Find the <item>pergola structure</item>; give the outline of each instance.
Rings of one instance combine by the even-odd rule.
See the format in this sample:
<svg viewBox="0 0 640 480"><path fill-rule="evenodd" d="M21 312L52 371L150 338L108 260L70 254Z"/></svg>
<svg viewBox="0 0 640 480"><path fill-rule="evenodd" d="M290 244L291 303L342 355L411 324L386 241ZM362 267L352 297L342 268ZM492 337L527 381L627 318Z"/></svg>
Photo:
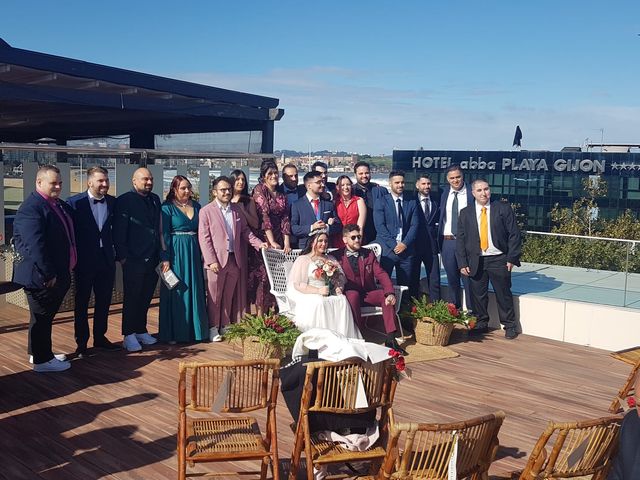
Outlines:
<svg viewBox="0 0 640 480"><path fill-rule="evenodd" d="M223 89L26 50L14 48L0 38L0 142L17 143L32 143L42 138L52 138L59 145L66 145L67 141L75 139L105 137L112 135L130 135L130 148L154 149L154 135L188 133L262 131L261 153L273 153L274 122L283 116L285 110L278 108L279 99Z"/></svg>

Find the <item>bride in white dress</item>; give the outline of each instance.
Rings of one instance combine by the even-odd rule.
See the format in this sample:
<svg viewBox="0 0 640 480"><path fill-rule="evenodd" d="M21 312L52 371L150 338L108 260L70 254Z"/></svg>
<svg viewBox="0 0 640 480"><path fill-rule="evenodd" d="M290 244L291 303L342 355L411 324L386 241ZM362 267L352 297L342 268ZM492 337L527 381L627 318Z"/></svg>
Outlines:
<svg viewBox="0 0 640 480"><path fill-rule="evenodd" d="M312 328L325 328L339 333L349 338L362 338L359 330L354 321L350 307L342 289L344 285L344 275L336 259L326 254L329 241L326 233L319 233L314 236L294 263L289 275L286 293L293 311L295 324L303 332ZM318 277L318 269L327 262L337 267L331 278L333 286L331 292L324 279Z"/></svg>

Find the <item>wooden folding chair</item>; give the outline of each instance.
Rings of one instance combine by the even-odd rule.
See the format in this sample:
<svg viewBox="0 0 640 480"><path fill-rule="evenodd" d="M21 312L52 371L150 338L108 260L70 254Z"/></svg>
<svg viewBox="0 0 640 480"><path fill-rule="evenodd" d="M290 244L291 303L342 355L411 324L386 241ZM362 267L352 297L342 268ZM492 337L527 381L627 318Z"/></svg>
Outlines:
<svg viewBox="0 0 640 480"><path fill-rule="evenodd" d="M634 383L637 375L640 375L640 360L638 360L633 367L625 383L612 402L609 408L609 413L616 414L623 412L625 412L630 409L626 400L634 395Z"/></svg>
<svg viewBox="0 0 640 480"><path fill-rule="evenodd" d="M301 456L304 451L306 462L307 480L314 480L314 467L353 461L371 461L372 472L378 470L386 454L386 447L388 439L388 417L396 390L395 369L390 360L374 364L360 360L348 360L339 362L313 362L307 364L300 411L295 434L294 447L291 460L289 480L295 480L300 464ZM379 410L378 424L380 431L380 436L377 442L365 451L350 451L331 441L317 438L310 430L309 414L321 412L334 415L352 415ZM359 390L366 398L366 406L357 407L357 401L363 401L358 396Z"/></svg>
<svg viewBox="0 0 640 480"><path fill-rule="evenodd" d="M488 470L496 455L499 445L498 434L505 417L504 412L498 410L496 413L460 422L444 424L410 423L391 424L391 436L384 463L376 479L396 479L409 480L413 479L444 480L451 478L461 479L470 477L474 480L488 480ZM403 440L404 446L400 453L400 446Z"/></svg>
<svg viewBox="0 0 640 480"><path fill-rule="evenodd" d="M572 423L558 423L550 422L533 449L525 468L522 472L514 472L511 478L517 478L521 480L538 480L568 478L591 475L593 480L604 480L612 464L612 460L617 450L620 427L622 418L617 416L613 416Z"/></svg>
<svg viewBox="0 0 640 480"><path fill-rule="evenodd" d="M261 460L260 479L265 480L268 465L271 465L273 479L279 480L279 469L277 445L276 406L279 387L279 360L268 359L252 361L214 361L202 363L180 362L178 395L179 407L179 422L177 443L179 480L185 480L187 462L191 465L202 462L222 462L236 460ZM236 414L244 414L261 409L266 409L266 433L263 438L256 418Z"/></svg>

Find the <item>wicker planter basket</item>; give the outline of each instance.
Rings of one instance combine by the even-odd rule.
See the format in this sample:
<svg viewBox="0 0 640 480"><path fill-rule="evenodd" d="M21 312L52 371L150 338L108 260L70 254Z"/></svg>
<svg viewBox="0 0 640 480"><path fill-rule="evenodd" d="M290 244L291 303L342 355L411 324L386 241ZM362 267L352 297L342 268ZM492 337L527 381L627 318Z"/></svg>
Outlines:
<svg viewBox="0 0 640 480"><path fill-rule="evenodd" d="M258 337L252 336L242 339L243 353L243 360L257 360L270 358L277 359L283 358L283 353L280 347L269 344L266 344L259 341Z"/></svg>
<svg viewBox="0 0 640 480"><path fill-rule="evenodd" d="M416 342L424 345L437 346L444 346L448 344L451 334L455 327L453 323L440 323L435 321L428 317L425 317L421 320L417 320L415 328L415 338Z"/></svg>

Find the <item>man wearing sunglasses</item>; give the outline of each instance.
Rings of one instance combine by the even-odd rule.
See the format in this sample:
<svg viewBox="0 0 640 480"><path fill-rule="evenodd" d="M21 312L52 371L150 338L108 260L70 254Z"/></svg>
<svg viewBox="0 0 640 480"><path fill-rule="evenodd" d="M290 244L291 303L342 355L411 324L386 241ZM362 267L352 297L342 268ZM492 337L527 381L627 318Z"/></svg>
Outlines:
<svg viewBox="0 0 640 480"><path fill-rule="evenodd" d="M609 473L607 480L635 480L640 479L640 371L636 376L633 398L635 402L635 407L628 412L623 419L620 433L618 454L614 460L614 464L612 469Z"/></svg>
<svg viewBox="0 0 640 480"><path fill-rule="evenodd" d="M344 293L350 305L354 319L360 329L362 329L361 306L368 306L381 307L385 330L387 337L385 345L407 355L406 351L397 343L396 337L397 333L395 308L396 300L393 285L389 276L382 268L378 262L372 250L362 247L362 234L358 225L354 224L347 224L343 230L343 237L344 247L332 253L341 266L346 278Z"/></svg>

